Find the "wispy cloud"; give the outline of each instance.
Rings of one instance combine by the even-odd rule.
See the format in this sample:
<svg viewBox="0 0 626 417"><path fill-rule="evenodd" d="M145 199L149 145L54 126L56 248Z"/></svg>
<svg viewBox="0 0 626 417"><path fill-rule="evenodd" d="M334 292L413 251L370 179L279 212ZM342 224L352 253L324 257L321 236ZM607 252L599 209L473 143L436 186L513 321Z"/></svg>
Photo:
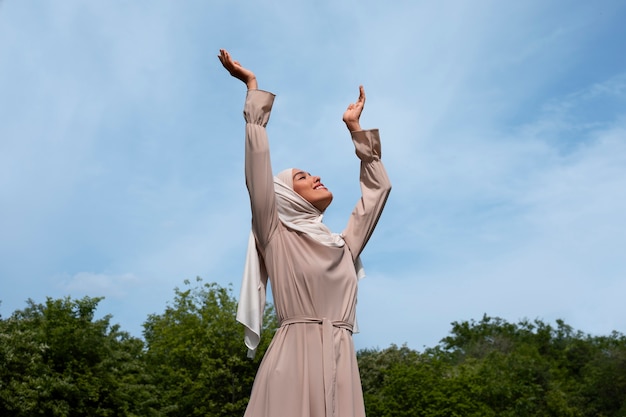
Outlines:
<svg viewBox="0 0 626 417"><path fill-rule="evenodd" d="M363 283L360 307L368 322L397 343L409 342L413 345L432 345L442 337L441 328L460 317L478 317L484 313L503 316L510 320L526 317L551 320L562 318L579 328L604 333L623 328L624 323L616 313L623 284L624 264L621 250L626 244L626 196L622 190L626 189L626 120L613 112L614 117L591 125L573 116L592 102L602 102L620 95L621 76L567 95L560 102L552 97L537 118L509 134L504 145L497 146L497 163L489 163L495 152L483 152L484 147L462 148L464 165L476 157L483 161L468 168L444 164L447 178L439 184L442 190L418 187L415 194L431 203L419 204L409 228L402 229L402 222L387 220L389 230L399 230L404 239L396 241L397 235L380 237L382 246L393 245L404 257L391 275L377 269L376 282ZM381 298L395 301L383 303L389 311L380 311ZM403 318L390 323L383 323L388 316ZM572 132L577 133L573 143L566 142ZM373 340L365 337L365 345Z"/></svg>
<svg viewBox="0 0 626 417"><path fill-rule="evenodd" d="M34 8L23 2L3 2L0 17L0 114L0 263L2 311L5 315L28 298L81 294L104 295L117 321L137 332L146 314L161 309L183 279L197 276L237 287L250 223L249 205L243 180L242 151L244 87L223 72L214 55L224 46L257 72L261 87L278 93L269 129L274 169L295 165L320 174L336 195L325 221L334 229L341 229L358 196L358 163L340 116L349 102L356 99L358 85L364 83L368 97L362 125L381 128L384 160L395 188L363 259L369 276L360 289L359 313L362 333L356 340L362 347L407 341L419 347L444 336L450 321L480 316L484 311L514 320L521 316L562 317L591 332L624 327L615 311L625 265L618 252L624 245L625 129L625 62L621 56L624 8L621 2L603 1L594 5L535 2L507 4L448 1L436 4L400 2L392 7L376 1L307 4L264 2L253 9L230 1L203 3L88 3L68 1Z"/></svg>

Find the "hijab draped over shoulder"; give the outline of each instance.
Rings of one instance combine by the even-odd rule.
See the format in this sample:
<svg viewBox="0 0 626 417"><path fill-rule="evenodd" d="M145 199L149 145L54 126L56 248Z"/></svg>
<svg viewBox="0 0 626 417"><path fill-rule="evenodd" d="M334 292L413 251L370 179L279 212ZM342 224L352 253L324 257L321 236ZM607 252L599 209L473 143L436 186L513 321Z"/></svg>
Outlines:
<svg viewBox="0 0 626 417"><path fill-rule="evenodd" d="M293 190L292 168L290 168L282 171L274 177L274 187L279 220L287 228L301 232L324 245L334 247L342 247L346 244L340 234L332 233L328 227L322 223L323 213ZM262 258L257 249L256 239L251 231L249 238L248 247L237 313L237 320L245 326L245 343L248 348L248 356L253 357L260 340L263 315L265 305L267 274ZM358 278L362 278L364 274L359 258L355 264Z"/></svg>

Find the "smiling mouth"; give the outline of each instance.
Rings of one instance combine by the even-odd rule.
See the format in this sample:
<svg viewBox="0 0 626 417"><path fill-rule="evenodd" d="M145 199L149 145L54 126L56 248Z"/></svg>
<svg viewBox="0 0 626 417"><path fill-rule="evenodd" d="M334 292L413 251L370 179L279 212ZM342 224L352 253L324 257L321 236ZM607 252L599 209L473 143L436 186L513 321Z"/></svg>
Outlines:
<svg viewBox="0 0 626 417"><path fill-rule="evenodd" d="M325 189L327 188L322 184L316 186L315 185L314 190Z"/></svg>

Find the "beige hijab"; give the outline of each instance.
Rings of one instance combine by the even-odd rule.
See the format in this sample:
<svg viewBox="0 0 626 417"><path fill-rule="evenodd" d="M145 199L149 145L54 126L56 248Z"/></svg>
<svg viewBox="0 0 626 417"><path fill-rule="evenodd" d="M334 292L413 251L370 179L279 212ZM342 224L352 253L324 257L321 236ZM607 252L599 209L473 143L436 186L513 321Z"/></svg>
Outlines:
<svg viewBox="0 0 626 417"><path fill-rule="evenodd" d="M343 247L346 243L340 234L332 233L328 227L322 223L323 213L293 190L292 168L282 171L274 177L274 185L278 215L280 220L286 227L304 233L323 245L335 247ZM249 238L248 247L237 313L237 320L245 326L245 343L248 348L248 357L253 357L259 343L266 297L267 273L261 257L257 251L256 240L251 232ZM359 279L365 276L359 257L354 264ZM358 329L355 322L355 334Z"/></svg>

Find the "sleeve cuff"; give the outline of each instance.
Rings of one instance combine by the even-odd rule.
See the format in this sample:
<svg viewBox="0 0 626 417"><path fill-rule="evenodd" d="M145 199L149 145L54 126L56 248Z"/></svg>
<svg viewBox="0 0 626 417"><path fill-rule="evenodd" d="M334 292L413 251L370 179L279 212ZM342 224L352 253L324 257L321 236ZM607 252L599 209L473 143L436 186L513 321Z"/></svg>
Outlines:
<svg viewBox="0 0 626 417"><path fill-rule="evenodd" d="M246 122L259 125L265 127L268 123L275 96L274 94L263 90L248 90L244 106L244 118Z"/></svg>
<svg viewBox="0 0 626 417"><path fill-rule="evenodd" d="M382 155L381 152L381 146L379 134L379 129L372 129L370 130L364 130L351 132L353 142L355 146L355 151L357 155L362 161L367 162L380 159Z"/></svg>

